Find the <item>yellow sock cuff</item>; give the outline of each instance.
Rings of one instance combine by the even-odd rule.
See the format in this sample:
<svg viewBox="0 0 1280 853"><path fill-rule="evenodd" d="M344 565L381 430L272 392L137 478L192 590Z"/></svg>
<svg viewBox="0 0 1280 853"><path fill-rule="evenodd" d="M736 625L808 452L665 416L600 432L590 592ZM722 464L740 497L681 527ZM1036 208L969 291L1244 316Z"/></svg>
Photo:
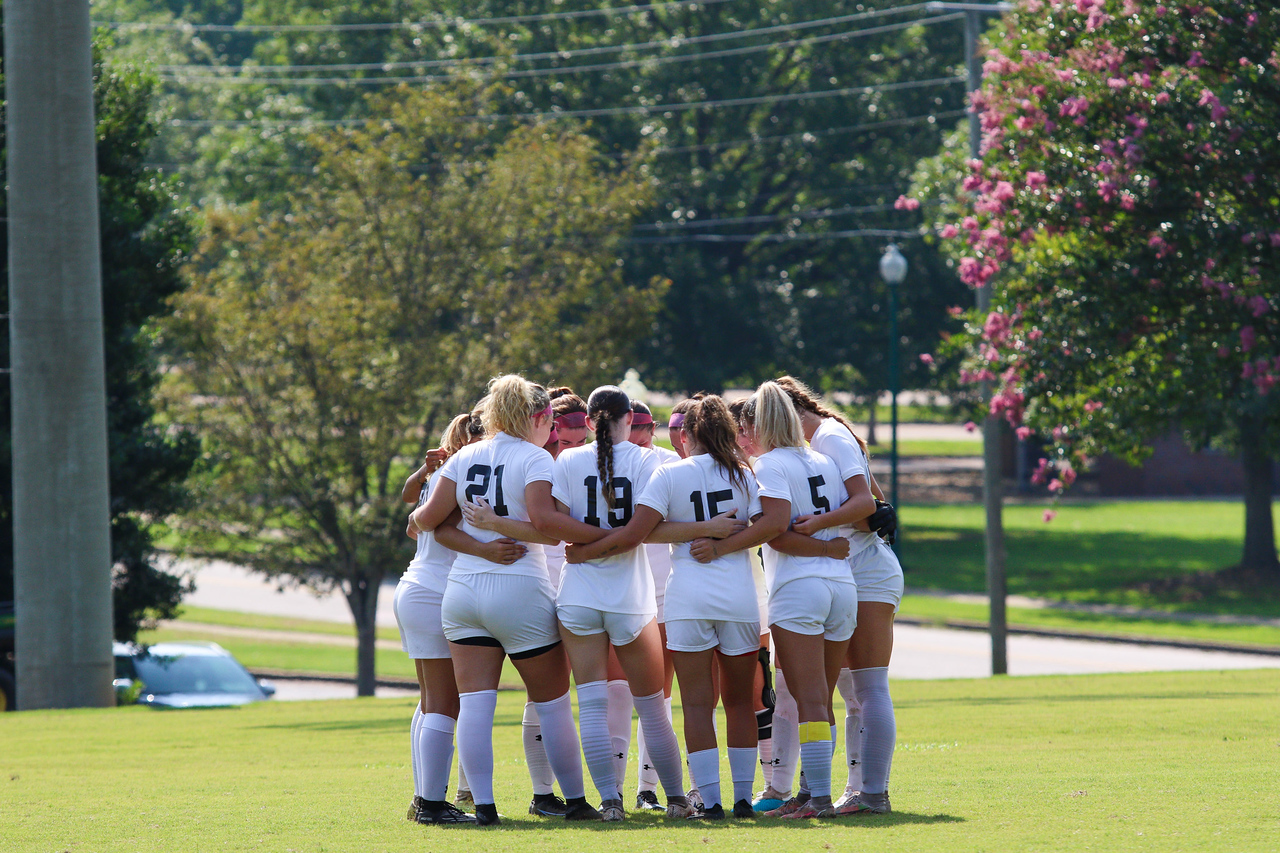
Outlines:
<svg viewBox="0 0 1280 853"><path fill-rule="evenodd" d="M815 721L811 722L800 723L798 727L799 737L799 744L821 741L830 741L831 737L830 724L825 721Z"/></svg>

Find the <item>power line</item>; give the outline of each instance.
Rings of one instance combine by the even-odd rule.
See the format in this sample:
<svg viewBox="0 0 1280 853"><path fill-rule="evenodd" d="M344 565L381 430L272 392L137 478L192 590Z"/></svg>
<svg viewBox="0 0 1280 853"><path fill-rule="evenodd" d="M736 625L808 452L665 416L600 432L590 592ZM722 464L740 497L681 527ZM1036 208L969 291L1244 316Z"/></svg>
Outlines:
<svg viewBox="0 0 1280 853"><path fill-rule="evenodd" d="M968 111L964 109L956 110L855 125L781 135L752 138L684 146L663 147L654 150L656 154L690 153L704 151L713 151L769 142L780 142L797 139L802 141L835 135L907 125L922 122L933 122L967 115Z"/></svg>
<svg viewBox="0 0 1280 853"><path fill-rule="evenodd" d="M771 243L794 242L813 242L860 237L884 237L900 239L920 238L919 232L887 229L856 229L843 231L805 234L754 234L744 235L704 234L675 237L631 238L628 242L636 244L716 243L743 243L759 241Z"/></svg>
<svg viewBox="0 0 1280 853"><path fill-rule="evenodd" d="M939 86L963 84L966 77L946 77L919 81L905 81L896 83L847 87L839 89L727 99L654 105L541 112L483 114L458 117L465 120L531 119L536 120L599 117L623 115L647 115L717 107L756 105L766 103L780 103ZM328 126L353 126L367 123L377 119L291 120L270 120L170 119L167 124L174 127L283 127L323 125Z"/></svg>
<svg viewBox="0 0 1280 853"><path fill-rule="evenodd" d="M94 26L127 31L161 31L239 33L257 33L359 31L386 31L404 29L415 31L423 29L538 22L592 17L623 16L662 9L674 9L690 6L702 7L721 4L732 0L673 0L667 3L654 3L634 6L473 19L455 18L425 19L414 22L381 22L338 24L237 24L233 25L193 24L186 22L119 22L115 21L93 22Z"/></svg>
<svg viewBox="0 0 1280 853"><path fill-rule="evenodd" d="M859 213L880 212L893 209L894 204L880 204L876 205L850 206L833 209L817 209L788 213L674 222L636 225L634 231L664 231L694 229L736 224L753 224L822 218L831 218Z"/></svg>
<svg viewBox="0 0 1280 853"><path fill-rule="evenodd" d="M522 79L634 68L680 62L702 61L798 46L814 45L884 34L920 25L957 21L961 16L954 13L940 16L843 32L748 46L696 53L646 57L641 59L560 67L510 70L484 75L489 79ZM255 75L194 76L187 73L159 73L161 81L183 83L215 83L231 85L271 84L280 86L295 85L384 85L439 82L457 79L454 74L363 78L341 77L262 77ZM423 68L425 60L388 63L369 63L349 65L274 66L281 69L376 70L393 70L399 68ZM156 66L162 68L200 69L257 70L268 66L197 66ZM464 65L469 60L454 60L455 64Z"/></svg>
<svg viewBox="0 0 1280 853"><path fill-rule="evenodd" d="M537 61L609 54L635 50L703 44L830 26L923 10L927 4L913 4L892 9L868 11L839 16L745 30L705 34L700 36L672 37L648 42L502 56L422 60L389 64L405 67L437 67L470 64L491 64L515 61ZM247 66L257 73L286 73L321 69L338 70L382 70L389 63L362 63L342 65L275 65ZM157 71L177 72L189 70L230 71L242 70L245 66L179 65L157 65Z"/></svg>

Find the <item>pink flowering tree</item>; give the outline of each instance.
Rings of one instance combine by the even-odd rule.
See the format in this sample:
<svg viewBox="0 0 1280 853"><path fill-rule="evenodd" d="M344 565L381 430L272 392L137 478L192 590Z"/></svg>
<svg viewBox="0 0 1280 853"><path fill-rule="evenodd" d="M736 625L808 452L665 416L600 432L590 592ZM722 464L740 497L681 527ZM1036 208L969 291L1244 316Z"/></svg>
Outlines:
<svg viewBox="0 0 1280 853"><path fill-rule="evenodd" d="M1245 568L1280 580L1271 510L1272 460L1280 444L1280 161L1280 12L1269 3L1222 0L1167 5L1129 0L1024 0L992 29L985 42L984 85L972 100L982 116L981 158L971 161L960 130L941 155L920 165L913 196L926 201L930 228L966 283L992 286L992 308L988 316L972 316L959 345L967 356L962 379L995 383L991 407L1019 431L1051 437L1053 450L1036 475L1058 490L1068 487L1083 464L1104 450L1138 461L1153 438L1178 427L1195 446L1216 446L1240 452L1246 476Z"/></svg>

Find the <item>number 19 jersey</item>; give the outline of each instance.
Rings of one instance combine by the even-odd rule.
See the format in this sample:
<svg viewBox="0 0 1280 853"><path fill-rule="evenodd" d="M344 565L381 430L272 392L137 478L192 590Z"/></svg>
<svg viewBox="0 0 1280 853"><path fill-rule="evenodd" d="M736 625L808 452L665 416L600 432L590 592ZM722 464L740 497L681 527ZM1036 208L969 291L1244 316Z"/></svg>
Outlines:
<svg viewBox="0 0 1280 853"><path fill-rule="evenodd" d="M606 503L597 463L597 447L593 444L564 451L557 457L553 497L567 506L573 518L606 530L624 527L631 520L637 500L658 467L659 459L630 441L613 445L613 481L614 505L612 509ZM580 564L565 564L562 573L556 605L587 607L601 611L626 614L657 614L654 583L643 546L624 553Z"/></svg>

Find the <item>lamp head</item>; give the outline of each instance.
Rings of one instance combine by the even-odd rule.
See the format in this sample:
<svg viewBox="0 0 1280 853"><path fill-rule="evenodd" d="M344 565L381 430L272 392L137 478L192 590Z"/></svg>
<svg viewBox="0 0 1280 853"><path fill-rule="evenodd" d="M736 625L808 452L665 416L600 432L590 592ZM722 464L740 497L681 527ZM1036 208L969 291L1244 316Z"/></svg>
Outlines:
<svg viewBox="0 0 1280 853"><path fill-rule="evenodd" d="M880 260L879 268L882 277L889 285L898 285L905 279L908 263L895 244L890 244L886 249Z"/></svg>

